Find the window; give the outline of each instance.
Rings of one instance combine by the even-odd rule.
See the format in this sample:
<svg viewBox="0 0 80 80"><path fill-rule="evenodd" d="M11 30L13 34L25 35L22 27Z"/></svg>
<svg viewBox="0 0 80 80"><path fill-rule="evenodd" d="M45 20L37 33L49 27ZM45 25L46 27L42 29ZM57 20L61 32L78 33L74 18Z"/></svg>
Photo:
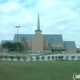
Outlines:
<svg viewBox="0 0 80 80"><path fill-rule="evenodd" d="M60 47L60 44L57 44L57 47Z"/></svg>
<svg viewBox="0 0 80 80"><path fill-rule="evenodd" d="M56 44L53 44L53 47L56 47Z"/></svg>

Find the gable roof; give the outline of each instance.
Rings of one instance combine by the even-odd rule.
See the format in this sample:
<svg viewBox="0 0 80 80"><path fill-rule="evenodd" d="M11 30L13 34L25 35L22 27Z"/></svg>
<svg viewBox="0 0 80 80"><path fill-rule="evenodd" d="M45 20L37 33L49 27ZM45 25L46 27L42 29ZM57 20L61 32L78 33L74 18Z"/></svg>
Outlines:
<svg viewBox="0 0 80 80"><path fill-rule="evenodd" d="M76 49L76 46L74 41L64 41L64 48L67 49Z"/></svg>
<svg viewBox="0 0 80 80"><path fill-rule="evenodd" d="M28 42L31 38L33 35L34 34L18 34L18 42L23 42L21 41L24 36L26 38L26 42ZM14 39L14 40L12 41L17 42L17 34L15 34Z"/></svg>
<svg viewBox="0 0 80 80"><path fill-rule="evenodd" d="M51 34L47 35L46 34L42 34L43 37L50 43L63 43L62 35L55 35ZM27 42L32 38L33 34L18 34L18 42L21 42L22 37L25 37L26 38L26 42ZM17 42L17 34L15 34L14 39L14 40L12 41Z"/></svg>
<svg viewBox="0 0 80 80"><path fill-rule="evenodd" d="M63 43L62 35L58 35L50 34L46 35L48 34L43 34L44 38L50 43Z"/></svg>

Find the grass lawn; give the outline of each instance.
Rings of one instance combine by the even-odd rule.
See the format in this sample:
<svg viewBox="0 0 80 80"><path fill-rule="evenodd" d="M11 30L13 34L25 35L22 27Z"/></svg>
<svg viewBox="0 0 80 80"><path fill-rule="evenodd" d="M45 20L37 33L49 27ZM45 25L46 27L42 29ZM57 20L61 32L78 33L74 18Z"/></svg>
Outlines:
<svg viewBox="0 0 80 80"><path fill-rule="evenodd" d="M73 73L77 72L79 75L80 71L80 61L52 61L46 62L48 61L40 62L36 62L38 61L34 62L26 62L28 61L24 62L20 62L14 61L16 62L10 62L0 61L0 80L73 80L72 77Z"/></svg>

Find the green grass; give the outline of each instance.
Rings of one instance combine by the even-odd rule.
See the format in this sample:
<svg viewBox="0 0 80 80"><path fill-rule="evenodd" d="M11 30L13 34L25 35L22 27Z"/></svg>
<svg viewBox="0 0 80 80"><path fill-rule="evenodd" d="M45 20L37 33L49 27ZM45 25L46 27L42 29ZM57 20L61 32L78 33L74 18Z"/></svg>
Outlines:
<svg viewBox="0 0 80 80"><path fill-rule="evenodd" d="M16 62L18 61L14 62L4 62L0 61L0 80L73 80L72 77L73 73L77 72L79 75L80 71L80 61L52 61L46 62L48 61L42 62L38 61L40 62L35 61L37 62L26 62L28 61L24 62Z"/></svg>

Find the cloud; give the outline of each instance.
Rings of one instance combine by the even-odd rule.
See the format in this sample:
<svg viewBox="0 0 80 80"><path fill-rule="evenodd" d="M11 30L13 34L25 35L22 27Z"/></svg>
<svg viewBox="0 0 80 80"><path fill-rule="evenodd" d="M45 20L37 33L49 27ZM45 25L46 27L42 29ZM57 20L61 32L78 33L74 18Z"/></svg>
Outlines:
<svg viewBox="0 0 80 80"><path fill-rule="evenodd" d="M31 34L29 33L33 34L35 29L36 29L37 25L37 14L39 10L40 18L41 28L43 32L41 33L46 34L62 34L65 41L70 40L75 41L78 48L79 47L80 47L79 39L80 23L79 24L80 20L80 1L78 0L0 0L0 31L1 29L0 33L0 35L1 33L0 38L1 36L0 41L3 40L7 39L12 40L13 40L14 36L15 33L16 35L16 30L15 26L22 26L19 29L19 33L22 34L28 34L26 33Z"/></svg>

